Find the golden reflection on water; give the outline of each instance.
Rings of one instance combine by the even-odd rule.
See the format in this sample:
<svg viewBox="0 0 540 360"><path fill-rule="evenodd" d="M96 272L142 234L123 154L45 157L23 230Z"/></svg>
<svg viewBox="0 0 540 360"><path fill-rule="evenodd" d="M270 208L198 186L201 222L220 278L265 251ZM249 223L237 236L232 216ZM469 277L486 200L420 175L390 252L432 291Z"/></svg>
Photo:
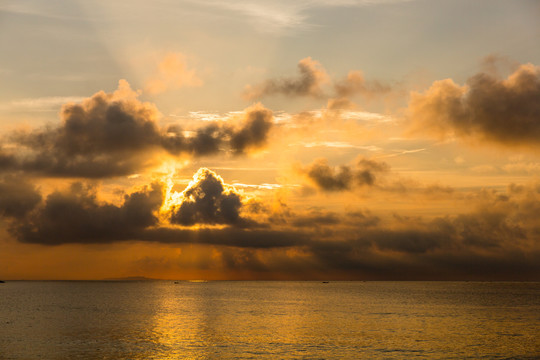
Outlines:
<svg viewBox="0 0 540 360"><path fill-rule="evenodd" d="M167 358L228 358L258 356L274 356L282 358L294 358L322 353L329 357L342 356L355 359L355 354L364 353L371 358L400 358L412 356L431 358L445 358L450 353L460 358L485 356L487 350L495 354L529 354L539 342L534 336L539 334L539 326L523 331L523 321L531 321L528 305L523 308L510 306L492 293L472 296L459 287L452 292L453 282L433 293L425 290L425 284L411 283L406 286L383 283L374 288L373 284L351 283L325 286L319 283L259 282L236 283L219 282L201 283L185 283L178 287L168 287L162 298L161 308L154 320L156 332L160 334L158 340L168 352Z"/></svg>

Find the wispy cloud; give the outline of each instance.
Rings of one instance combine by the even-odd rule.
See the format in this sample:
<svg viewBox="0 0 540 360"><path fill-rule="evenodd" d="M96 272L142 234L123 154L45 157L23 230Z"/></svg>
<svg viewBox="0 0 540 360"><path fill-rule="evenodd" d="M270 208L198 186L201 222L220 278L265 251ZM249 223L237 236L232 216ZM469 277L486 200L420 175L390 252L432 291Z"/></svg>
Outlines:
<svg viewBox="0 0 540 360"><path fill-rule="evenodd" d="M67 103L75 103L83 101L86 97L74 96L54 96L50 97L26 98L3 103L0 103L0 110L23 111L55 111L59 110L61 106Z"/></svg>
<svg viewBox="0 0 540 360"><path fill-rule="evenodd" d="M349 148L360 149L370 151L379 151L383 149L373 145L357 145L346 142L338 141L315 141L313 142L303 142L296 144L291 144L291 146L298 145L309 148L316 147L340 148Z"/></svg>
<svg viewBox="0 0 540 360"><path fill-rule="evenodd" d="M224 2L211 0L195 2L199 5L228 10L245 16L247 21L254 25L258 31L269 33L281 33L287 30L296 29L308 29L316 25L310 21L309 11L317 9L328 8L371 6L399 2L405 2L410 0L340 0L333 1L329 0L311 0L289 1L282 0L276 1L252 0L236 0ZM196 1L189 0L191 3Z"/></svg>

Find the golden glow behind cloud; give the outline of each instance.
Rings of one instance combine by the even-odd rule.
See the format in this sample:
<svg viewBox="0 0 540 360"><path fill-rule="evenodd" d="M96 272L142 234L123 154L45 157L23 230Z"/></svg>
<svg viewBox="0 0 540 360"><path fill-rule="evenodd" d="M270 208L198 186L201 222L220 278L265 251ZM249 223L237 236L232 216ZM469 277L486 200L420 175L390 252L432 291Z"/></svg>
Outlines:
<svg viewBox="0 0 540 360"><path fill-rule="evenodd" d="M31 12L2 10L1 36L0 99L0 278L98 278L132 276L164 278L253 279L446 279L537 280L540 273L539 215L540 190L539 123L540 56L534 6L524 0L508 3L483 1L465 10L458 1L418 2L321 1L235 4L185 1L163 4L132 4L129 11L119 2L38 5ZM164 54L149 67L148 54ZM460 22L450 21L451 14L460 14Z"/></svg>

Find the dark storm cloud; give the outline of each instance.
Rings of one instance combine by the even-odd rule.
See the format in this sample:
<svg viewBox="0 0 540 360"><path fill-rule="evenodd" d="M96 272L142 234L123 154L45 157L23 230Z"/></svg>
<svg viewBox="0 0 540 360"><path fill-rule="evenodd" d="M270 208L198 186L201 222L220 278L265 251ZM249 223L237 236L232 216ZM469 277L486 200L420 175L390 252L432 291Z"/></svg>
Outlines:
<svg viewBox="0 0 540 360"><path fill-rule="evenodd" d="M181 203L172 207L170 217L171 223L184 225L205 224L240 224L243 220L240 216L240 210L242 206L242 201L241 196L234 188L224 184L223 179L210 170L202 167L195 175L194 179L182 193Z"/></svg>
<svg viewBox="0 0 540 360"><path fill-rule="evenodd" d="M299 262L309 258L309 265L305 264L312 272L331 273L338 277L353 279L474 279L478 280L493 279L513 279L534 280L540 276L540 245L538 238L540 227L537 220L540 213L540 188L535 185L527 187L511 186L506 193L494 192L481 192L471 198L471 212L453 216L437 217L431 220L418 217L397 216L382 219L365 212L355 214L314 211L306 214L290 213L285 223L309 240L300 246L303 252L301 259L290 258L281 264L282 269L297 269Z"/></svg>
<svg viewBox="0 0 540 360"><path fill-rule="evenodd" d="M17 147L17 153L0 152L0 169L19 169L30 172L36 172L52 176L81 177L96 178L131 174L155 163L154 155L161 150L173 156L184 154L195 156L209 155L224 151L231 151L237 154L242 154L262 146L266 143L273 119L272 113L259 104L247 109L236 124L222 123L213 123L194 130L194 136L187 136L177 124L164 129L160 128L158 124L159 112L152 104L140 102L137 98L137 93L133 92L125 81L121 81L118 90L111 94L101 91L79 104L64 104L60 115L62 122L59 126L52 126L32 131L20 131L11 135L10 139Z"/></svg>
<svg viewBox="0 0 540 360"><path fill-rule="evenodd" d="M249 99L253 99L271 95L280 94L290 96L311 96L318 97L322 95L322 86L327 79L327 75L324 69L319 62L308 57L299 61L298 66L299 76L295 78L294 77L288 78L270 79L263 83L252 87L248 87L244 94Z"/></svg>
<svg viewBox="0 0 540 360"><path fill-rule="evenodd" d="M317 268L340 273L345 278L386 279L416 279L420 280L449 279L510 279L534 280L540 276L540 244L536 241L538 232L514 219L515 213L494 211L490 212L478 211L453 217L437 218L431 221L424 221L420 219L408 219L406 225L400 228L391 223L383 223L379 226L370 228L360 227L342 232L338 231L326 235L329 239L319 238L309 243L309 250L313 257Z"/></svg>
<svg viewBox="0 0 540 360"><path fill-rule="evenodd" d="M16 168L16 162L15 157L11 154L3 150L1 144L0 146L0 171L12 170L12 169Z"/></svg>
<svg viewBox="0 0 540 360"><path fill-rule="evenodd" d="M416 254L417 253L425 253L431 250L441 247L441 242L440 234L435 232L429 232L414 230L405 230L403 231L380 231L370 234L374 240L373 241L373 245L382 250L390 250L399 252Z"/></svg>
<svg viewBox="0 0 540 360"><path fill-rule="evenodd" d="M329 166L326 159L319 159L310 165L300 170L320 189L324 191L338 191L349 190L356 186L360 186L364 185L371 186L375 185L377 176L389 170L389 166L385 163L363 158L359 158L355 166L349 166L343 165L336 168Z"/></svg>
<svg viewBox="0 0 540 360"><path fill-rule="evenodd" d="M138 239L140 231L157 223L157 218L154 213L162 204L162 190L160 185L156 183L139 191L124 196L124 200L121 206L98 202L94 189L79 183L74 183L68 191L64 192L57 191L48 195L42 204L38 205L26 216L11 227L11 231L21 242L36 243L51 245L67 243L107 243L120 240Z"/></svg>
<svg viewBox="0 0 540 360"><path fill-rule="evenodd" d="M481 73L469 78L465 86L459 86L450 79L435 82L425 93L412 93L409 105L410 114L415 130L435 133L443 136L449 132L453 132L460 136L492 141L507 145L532 145L536 147L540 145L540 68L531 64L526 64L521 66L506 79L500 79L493 75Z"/></svg>

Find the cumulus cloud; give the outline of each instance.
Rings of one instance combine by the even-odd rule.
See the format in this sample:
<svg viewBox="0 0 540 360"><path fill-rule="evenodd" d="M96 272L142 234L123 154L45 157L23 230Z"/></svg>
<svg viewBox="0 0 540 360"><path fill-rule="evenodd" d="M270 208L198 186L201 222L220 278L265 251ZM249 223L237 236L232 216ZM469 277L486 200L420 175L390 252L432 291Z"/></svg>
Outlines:
<svg viewBox="0 0 540 360"><path fill-rule="evenodd" d="M465 86L460 86L450 79L434 82L430 88L423 93L412 93L409 104L409 109L414 131L421 131L444 136L450 134L455 134L462 137L484 140L509 146L524 145L531 145L536 147L540 145L540 68L531 64L524 64L504 80L493 75L481 73L469 78Z"/></svg>
<svg viewBox="0 0 540 360"><path fill-rule="evenodd" d="M137 99L138 93L132 90L126 80L120 80L118 89L112 93L99 92L79 104L69 103L63 106L60 115L62 122L57 128L52 126L32 131L21 131L12 135L11 140L20 147L30 150L31 154L16 158L18 166L24 170L42 172L54 175L96 177L132 173L146 157L144 152L160 143L161 135L157 123L159 112L151 103L142 103Z"/></svg>
<svg viewBox="0 0 540 360"><path fill-rule="evenodd" d="M298 62L299 77L290 77L286 78L270 79L260 84L253 86L247 86L243 95L248 99L254 99L263 97L269 95L275 95L279 94L289 96L309 96L320 97L323 93L322 87L328 80L328 76L321 64L310 57L306 57Z"/></svg>
<svg viewBox="0 0 540 360"><path fill-rule="evenodd" d="M99 92L78 104L71 103L64 105L61 112L61 124L31 131L20 131L13 134L10 139L20 149L0 152L0 167L4 169L20 169L54 176L103 177L127 175L154 164L156 152L165 152L173 156L184 154L200 156L230 151L236 154L243 154L264 145L273 123L273 116L271 111L258 104L246 109L238 118L234 124L227 122L214 122L194 130L188 137L179 125L172 125L166 128L160 128L158 121L160 115L154 104L138 101L138 93L132 90L126 80L120 80L118 90L112 93Z"/></svg>
<svg viewBox="0 0 540 360"><path fill-rule="evenodd" d="M179 204L172 206L170 216L171 223L184 225L205 224L238 224L241 222L240 211L242 204L241 195L231 186L226 185L221 177L212 171L206 168L201 168L197 172L188 186L180 195L178 199Z"/></svg>
<svg viewBox="0 0 540 360"><path fill-rule="evenodd" d="M174 90L183 87L195 87L202 86L203 82L197 75L195 69L189 69L184 55L180 53L168 53L159 64L155 73L152 77L147 80L145 87L145 92L156 94L164 92L168 90Z"/></svg>
<svg viewBox="0 0 540 360"><path fill-rule="evenodd" d="M356 186L360 186L364 185L371 186L375 185L376 178L381 174L388 171L389 167L386 163L360 157L354 166L342 165L338 167L330 167L326 159L320 159L316 160L310 165L299 170L304 174L321 190L326 191L338 191L349 190Z"/></svg>

